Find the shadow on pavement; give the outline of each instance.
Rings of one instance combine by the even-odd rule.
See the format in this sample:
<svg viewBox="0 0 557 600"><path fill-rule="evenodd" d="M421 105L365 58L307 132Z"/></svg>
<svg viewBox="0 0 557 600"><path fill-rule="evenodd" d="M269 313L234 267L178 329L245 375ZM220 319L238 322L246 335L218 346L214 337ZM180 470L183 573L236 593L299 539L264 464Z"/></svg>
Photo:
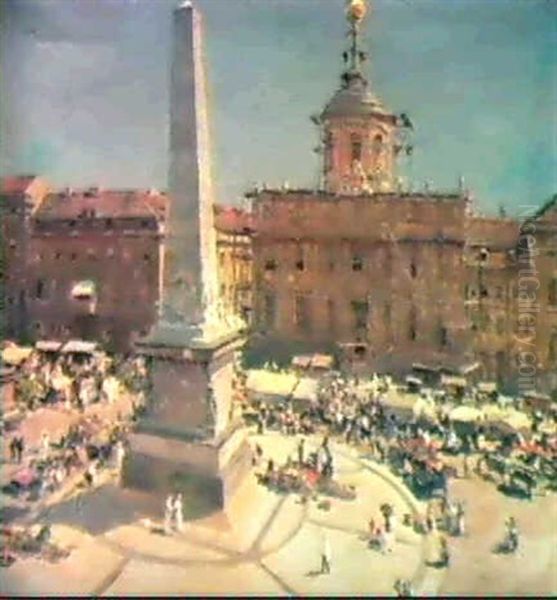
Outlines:
<svg viewBox="0 0 557 600"><path fill-rule="evenodd" d="M42 520L52 524L62 524L82 528L92 535L101 535L117 527L135 522L139 517L154 513L158 509L159 515L163 508L156 506L153 498L135 496L131 493L112 484L108 484L97 488L87 493L83 492L77 496L60 502L50 507L42 516Z"/></svg>

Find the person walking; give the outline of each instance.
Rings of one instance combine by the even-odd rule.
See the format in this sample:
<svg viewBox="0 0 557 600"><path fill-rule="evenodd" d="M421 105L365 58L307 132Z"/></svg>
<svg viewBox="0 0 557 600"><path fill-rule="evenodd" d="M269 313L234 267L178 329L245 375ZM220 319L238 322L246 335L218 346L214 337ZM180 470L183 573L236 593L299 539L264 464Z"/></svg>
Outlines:
<svg viewBox="0 0 557 600"><path fill-rule="evenodd" d="M464 508L461 502L457 503L456 518L456 523L455 532L457 536L463 536L465 533L465 513Z"/></svg>
<svg viewBox="0 0 557 600"><path fill-rule="evenodd" d="M183 497L182 493L177 493L174 499L173 506L173 513L175 523L175 527L178 532L182 532L184 527L184 520L183 509L184 511L183 502Z"/></svg>
<svg viewBox="0 0 557 600"><path fill-rule="evenodd" d="M48 457L49 452L50 448L50 438L47 432L45 430L42 434L41 441L40 455L42 460L46 460Z"/></svg>
<svg viewBox="0 0 557 600"><path fill-rule="evenodd" d="M440 539L440 547L439 566L442 568L448 568L450 565L450 554L448 546L447 540L443 535Z"/></svg>
<svg viewBox="0 0 557 600"><path fill-rule="evenodd" d="M166 499L165 503L164 512L164 527L163 525L165 535L171 535L172 531L172 519L174 508L174 501L173 497L170 493Z"/></svg>
<svg viewBox="0 0 557 600"><path fill-rule="evenodd" d="M323 542L321 557L321 567L320 572L323 574L329 574L331 569L331 549L329 540L327 535L324 535Z"/></svg>
<svg viewBox="0 0 557 600"><path fill-rule="evenodd" d="M304 463L304 438L301 438L299 442L297 447L298 457L298 463L301 467Z"/></svg>

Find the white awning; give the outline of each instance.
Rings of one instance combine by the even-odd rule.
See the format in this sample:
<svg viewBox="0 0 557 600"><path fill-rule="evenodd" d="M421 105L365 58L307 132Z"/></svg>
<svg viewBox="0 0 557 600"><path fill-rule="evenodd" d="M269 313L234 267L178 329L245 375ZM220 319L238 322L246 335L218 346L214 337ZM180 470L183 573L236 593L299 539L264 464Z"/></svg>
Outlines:
<svg viewBox="0 0 557 600"><path fill-rule="evenodd" d="M96 294L96 286L94 282L90 280L86 280L75 283L72 289L71 294L73 298L80 299L93 298Z"/></svg>
<svg viewBox="0 0 557 600"><path fill-rule="evenodd" d="M93 342L78 340L70 340L62 347L61 352L66 353L82 353L91 354L97 350L98 346L97 342Z"/></svg>
<svg viewBox="0 0 557 600"><path fill-rule="evenodd" d="M312 356L311 365L312 368L330 370L333 366L334 360L332 356L325 354L316 354Z"/></svg>
<svg viewBox="0 0 557 600"><path fill-rule="evenodd" d="M449 376L443 375L441 379L441 386L456 387L465 388L467 385L467 380L462 377Z"/></svg>
<svg viewBox="0 0 557 600"><path fill-rule="evenodd" d="M292 360L292 366L295 367L303 368L307 368L309 367L312 360L312 356L310 355L297 355L299 356L294 356Z"/></svg>
<svg viewBox="0 0 557 600"><path fill-rule="evenodd" d="M62 345L62 342L51 340L40 340L36 342L35 346L37 350L45 352L55 352L59 351Z"/></svg>
<svg viewBox="0 0 557 600"><path fill-rule="evenodd" d="M266 395L274 395L286 397L290 396L293 392L298 382L298 377L293 373L278 373L265 370L249 370L247 376L246 386L249 391L254 393Z"/></svg>

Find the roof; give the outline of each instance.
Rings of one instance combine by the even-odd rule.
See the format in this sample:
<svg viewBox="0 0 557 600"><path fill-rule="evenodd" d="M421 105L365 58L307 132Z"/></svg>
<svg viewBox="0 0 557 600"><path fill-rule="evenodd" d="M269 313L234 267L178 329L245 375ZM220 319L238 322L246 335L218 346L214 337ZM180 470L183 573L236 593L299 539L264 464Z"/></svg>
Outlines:
<svg viewBox="0 0 557 600"><path fill-rule="evenodd" d="M254 222L252 214L246 211L236 207L215 206L215 226L217 230L226 233L241 233L248 234L253 228Z"/></svg>
<svg viewBox="0 0 557 600"><path fill-rule="evenodd" d="M1 194L7 196L21 196L25 195L31 197L35 204L40 203L51 189L46 181L34 175L17 175L15 176L9 176L1 178Z"/></svg>
<svg viewBox="0 0 557 600"><path fill-rule="evenodd" d="M88 190L68 191L52 193L47 196L36 213L36 218L49 220L64 219L77 219L84 216L91 216L95 218L137 218L154 217L158 219L164 218L168 199L162 193L151 191L129 190L98 190L93 188Z"/></svg>
<svg viewBox="0 0 557 600"><path fill-rule="evenodd" d="M326 119L332 117L367 117L371 116L388 117L394 118L382 105L381 103L370 90L366 79L359 74L355 74L346 78L341 86L335 93L323 110L321 114L321 119Z"/></svg>
<svg viewBox="0 0 557 600"><path fill-rule="evenodd" d="M9 176L1 179L1 192L7 194L24 194L37 177L34 175L18 175L14 176Z"/></svg>

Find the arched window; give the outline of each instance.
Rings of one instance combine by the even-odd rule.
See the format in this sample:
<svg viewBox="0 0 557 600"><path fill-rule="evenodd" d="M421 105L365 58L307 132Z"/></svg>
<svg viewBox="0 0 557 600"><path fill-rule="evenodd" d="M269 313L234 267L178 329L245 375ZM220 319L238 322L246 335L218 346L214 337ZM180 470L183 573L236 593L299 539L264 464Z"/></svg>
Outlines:
<svg viewBox="0 0 557 600"><path fill-rule="evenodd" d="M373 150L374 154L378 155L381 154L383 148L384 140L382 135L380 134L376 134L373 139Z"/></svg>
<svg viewBox="0 0 557 600"><path fill-rule="evenodd" d="M352 133L350 137L351 151L351 158L352 162L356 161L360 161L362 156L362 140L360 135L356 133Z"/></svg>

